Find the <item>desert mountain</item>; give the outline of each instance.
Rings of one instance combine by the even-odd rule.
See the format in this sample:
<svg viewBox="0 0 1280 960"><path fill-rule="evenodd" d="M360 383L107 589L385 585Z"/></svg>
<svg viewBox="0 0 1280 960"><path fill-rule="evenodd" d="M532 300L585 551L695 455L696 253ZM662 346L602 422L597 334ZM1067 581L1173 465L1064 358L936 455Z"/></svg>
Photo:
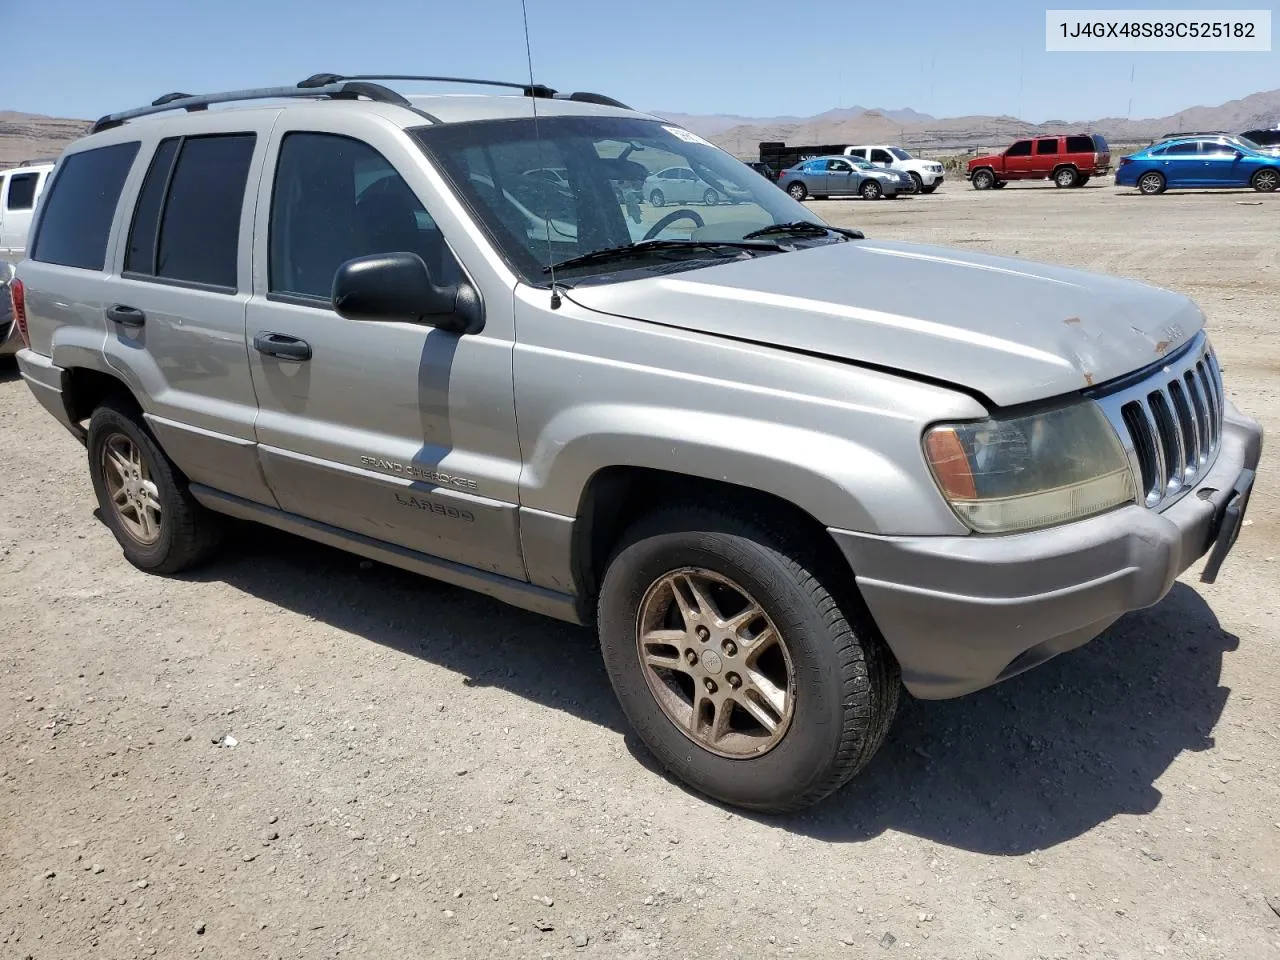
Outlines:
<svg viewBox="0 0 1280 960"><path fill-rule="evenodd" d="M1115 144L1145 142L1172 131L1220 129L1239 132L1256 127L1271 127L1280 124L1280 90L1258 93L1216 106L1195 106L1166 117L1134 120L1116 117L1032 124L1010 116L970 116L940 119L907 108L888 110L856 106L834 109L809 117L786 116L757 118L732 115L695 115L659 110L652 112L704 136L742 158L756 157L758 141L771 140L810 144L876 142L898 143L926 151L955 151L1002 146L1016 138L1052 132L1086 130L1100 133ZM25 160L57 156L64 146L88 130L89 122L0 111L0 168Z"/></svg>

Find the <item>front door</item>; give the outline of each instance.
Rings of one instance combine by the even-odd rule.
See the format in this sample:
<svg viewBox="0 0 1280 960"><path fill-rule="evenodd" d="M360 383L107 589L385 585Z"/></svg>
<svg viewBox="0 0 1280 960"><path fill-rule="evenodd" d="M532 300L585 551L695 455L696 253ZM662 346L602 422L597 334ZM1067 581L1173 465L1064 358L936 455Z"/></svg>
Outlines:
<svg viewBox="0 0 1280 960"><path fill-rule="evenodd" d="M254 291L247 313L250 364L260 406L256 430L266 476L282 510L337 528L508 577L525 579L517 528L519 456L512 385L512 301L489 283L484 331L463 336L418 323L349 321L332 310L330 293L336 269L350 258L403 250L421 255L437 285L453 283L465 274L439 223L443 204L422 155L407 137L370 118L357 139L325 129L328 115L294 113L274 131L258 207L258 236L267 239L255 252Z"/></svg>
<svg viewBox="0 0 1280 960"><path fill-rule="evenodd" d="M1224 142L1209 141L1201 143L1200 162L1205 185L1222 187L1241 186L1248 186L1249 172L1240 152L1233 146Z"/></svg>
<svg viewBox="0 0 1280 960"><path fill-rule="evenodd" d="M1032 140L1022 140L1011 145L1004 154L1005 168L1004 179L1024 179L1031 176L1032 154Z"/></svg>
<svg viewBox="0 0 1280 960"><path fill-rule="evenodd" d="M856 194L861 180L854 167L849 161L836 159L827 161L827 184L823 192L832 196L844 196Z"/></svg>

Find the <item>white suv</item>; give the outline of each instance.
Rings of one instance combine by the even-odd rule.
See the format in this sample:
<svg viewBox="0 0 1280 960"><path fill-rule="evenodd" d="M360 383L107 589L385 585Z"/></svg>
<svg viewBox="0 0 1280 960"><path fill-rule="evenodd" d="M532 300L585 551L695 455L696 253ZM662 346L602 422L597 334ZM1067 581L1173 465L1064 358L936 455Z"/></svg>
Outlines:
<svg viewBox="0 0 1280 960"><path fill-rule="evenodd" d="M944 181L944 169L942 164L938 162L914 158L902 147L894 145L860 145L846 147L844 151L846 155L858 157L876 165L908 173L915 182L915 192L929 194L935 191Z"/></svg>

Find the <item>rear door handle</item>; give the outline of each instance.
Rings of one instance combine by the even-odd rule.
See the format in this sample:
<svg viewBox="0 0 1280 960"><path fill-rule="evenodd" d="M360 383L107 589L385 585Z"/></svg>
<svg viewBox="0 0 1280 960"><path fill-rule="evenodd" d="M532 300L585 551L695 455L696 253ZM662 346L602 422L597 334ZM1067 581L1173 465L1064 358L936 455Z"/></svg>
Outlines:
<svg viewBox="0 0 1280 960"><path fill-rule="evenodd" d="M253 347L262 354L300 362L309 360L312 355L311 346L305 341L288 335L263 331L254 336Z"/></svg>
<svg viewBox="0 0 1280 960"><path fill-rule="evenodd" d="M120 325L135 328L143 327L145 323L145 315L143 311L133 307L121 304L116 304L106 309L106 315L108 319Z"/></svg>

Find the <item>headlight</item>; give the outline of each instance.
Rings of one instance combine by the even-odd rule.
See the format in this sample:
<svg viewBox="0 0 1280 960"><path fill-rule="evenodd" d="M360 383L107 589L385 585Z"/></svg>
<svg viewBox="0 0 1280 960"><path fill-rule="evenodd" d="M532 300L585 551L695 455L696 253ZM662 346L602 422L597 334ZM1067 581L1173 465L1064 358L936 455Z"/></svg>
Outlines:
<svg viewBox="0 0 1280 960"><path fill-rule="evenodd" d="M935 426L924 435L924 451L940 490L960 518L975 532L1004 533L1029 530L1080 519L1135 501L1135 480L1117 434L1094 402L1080 402L1064 407L1024 416Z"/></svg>

